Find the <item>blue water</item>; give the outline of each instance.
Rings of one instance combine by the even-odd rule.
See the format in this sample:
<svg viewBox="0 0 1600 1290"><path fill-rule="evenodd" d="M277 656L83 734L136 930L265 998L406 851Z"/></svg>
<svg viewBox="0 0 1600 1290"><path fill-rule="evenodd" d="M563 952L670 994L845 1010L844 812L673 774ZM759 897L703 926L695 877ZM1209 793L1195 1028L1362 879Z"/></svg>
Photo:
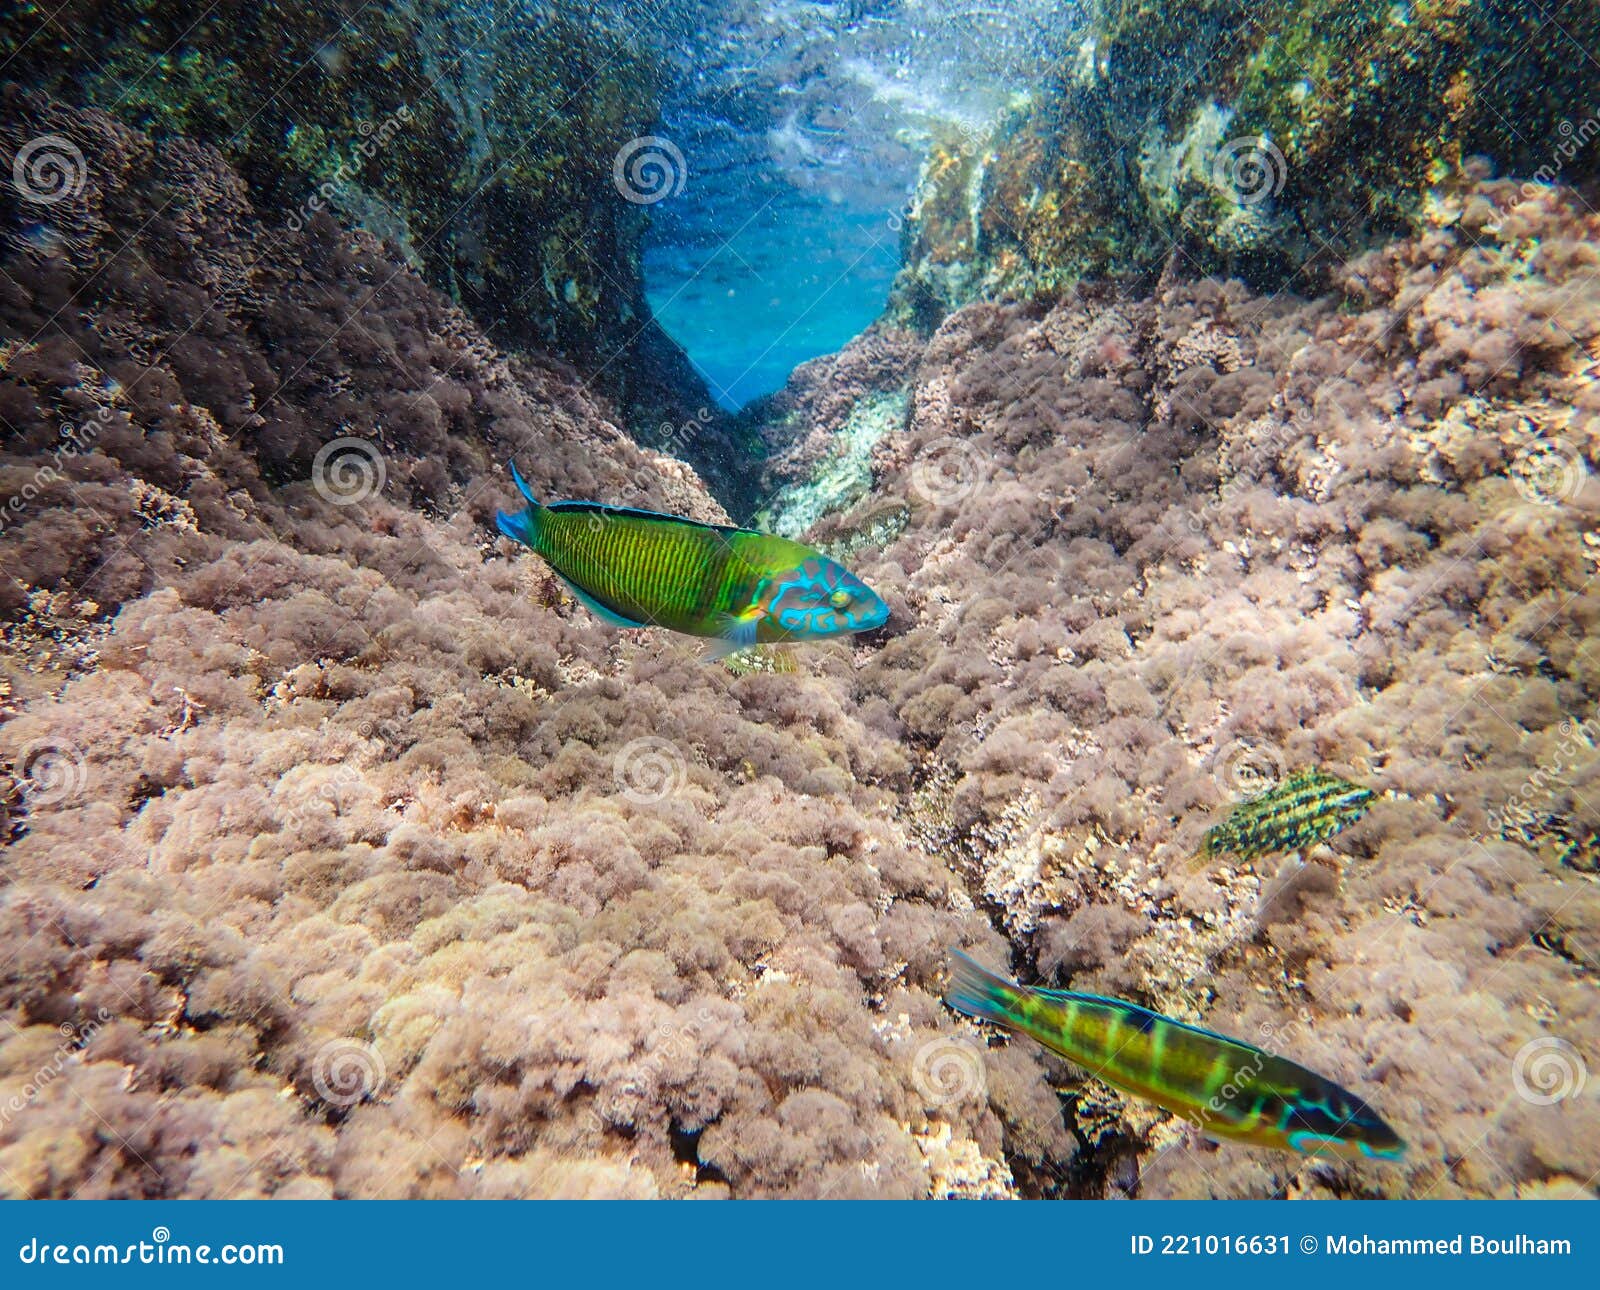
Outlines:
<svg viewBox="0 0 1600 1290"><path fill-rule="evenodd" d="M1061 51L1071 27L1062 17L1076 7L1031 0L997 11L949 0L849 0L842 2L707 0L690 14L653 11L654 31L673 71L657 130L682 155L682 184L650 206L643 265L647 297L659 321L687 352L720 403L731 410L780 387L797 364L842 347L880 315L899 262L900 219L931 137L979 137L1004 104L1027 92Z"/></svg>
<svg viewBox="0 0 1600 1290"><path fill-rule="evenodd" d="M647 296L658 321L683 345L719 403L730 411L780 387L797 364L840 348L881 314L898 262L898 238L879 212L824 207L815 209L784 201L779 192L756 204L743 225L726 239L660 239L647 249L644 261Z"/></svg>

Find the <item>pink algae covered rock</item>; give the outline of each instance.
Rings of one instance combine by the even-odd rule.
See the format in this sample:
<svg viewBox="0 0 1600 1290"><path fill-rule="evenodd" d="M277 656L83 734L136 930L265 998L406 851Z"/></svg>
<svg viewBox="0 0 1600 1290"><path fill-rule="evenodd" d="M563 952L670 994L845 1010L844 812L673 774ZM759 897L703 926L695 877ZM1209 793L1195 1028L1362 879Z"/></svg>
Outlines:
<svg viewBox="0 0 1600 1290"><path fill-rule="evenodd" d="M1561 193L1492 183L1442 202L1435 229L1350 263L1330 299L1258 298L1234 283L1165 281L1148 297L1087 288L1052 304L975 303L928 337L871 337L800 382L807 441L832 434L864 395L905 389L905 424L874 448L871 495L813 528L892 603L891 633L797 651L792 670L706 668L683 640L598 625L535 560L493 535L513 456L536 490L721 518L695 472L626 438L610 408L556 363L502 354L374 240L319 218L293 234L203 147L162 148L93 114L18 107L8 130L70 132L89 161L85 190L51 217L59 236L10 244L0 287L5 547L0 1016L0 1185L34 1196L1551 1195L1600 1171L1595 1084L1578 1079L1597 1045L1596 747L1595 221ZM1198 1143L1176 1122L1017 1041L984 1034L938 1003L949 944L1031 980L1114 994L1275 1047L1366 1096L1413 1144L1403 1165L1337 1165ZM1205 827L1276 773L1314 763L1382 790L1366 818L1299 862L1189 866Z"/></svg>
<svg viewBox="0 0 1600 1290"><path fill-rule="evenodd" d="M0 1005L0 1188L19 1196L393 1196L924 1195L976 1175L1007 1189L1006 1150L1063 1167L1075 1149L1034 1054L1005 1054L998 1091L947 1090L918 1073L962 1028L936 1001L944 946L987 934L953 874L909 839L892 806L907 763L863 717L857 658L848 644L810 651L803 672L733 676L666 634L611 631L576 605L539 561L494 535L493 512L516 499L503 465L513 457L535 489L724 520L692 469L633 444L608 406L557 364L503 354L373 239L317 217L300 233L250 205L235 175L201 146L161 147L98 116L35 103L13 106L8 131L69 133L86 154L86 186L50 216L62 237L14 241L1 276L5 627Z"/></svg>

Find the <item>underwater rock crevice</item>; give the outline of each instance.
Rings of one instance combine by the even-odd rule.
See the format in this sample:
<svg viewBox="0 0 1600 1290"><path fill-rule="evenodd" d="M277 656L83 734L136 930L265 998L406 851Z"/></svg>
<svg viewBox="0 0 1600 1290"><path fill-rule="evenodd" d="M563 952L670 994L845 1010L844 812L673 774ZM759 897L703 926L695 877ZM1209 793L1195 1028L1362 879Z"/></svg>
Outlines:
<svg viewBox="0 0 1600 1290"><path fill-rule="evenodd" d="M950 878L881 819L881 788L903 773L891 739L860 721L849 652L821 652L821 671L717 679L673 640L601 628L492 537L492 512L515 496L499 464L512 454L541 493L608 497L709 520L726 518L688 466L635 445L560 365L511 359L376 240L322 214L297 231L260 214L222 157L200 144L172 150L84 109L11 98L0 131L8 144L54 130L82 141L84 189L52 211L61 239L42 244L5 213L1 478L6 488L7 701L0 750L27 825L7 851L0 924L17 953L0 973L7 1070L34 1069L68 1022L86 1035L81 1057L0 1132L0 1167L16 1194L349 1196L800 1194L833 1177L833 1194L925 1195L934 1169L987 1177L999 1123L987 1104L925 1105L909 1060L954 1028L934 999L941 946L967 937L970 919L942 904ZM260 252L246 291L214 294L243 243ZM701 1168L686 1180L674 1156L673 1127L702 1133ZM104 1143L146 1132L159 1183ZM931 1115L953 1137L937 1157L917 1147ZM567 1097L576 1079L594 1088L597 1117ZM212 304L193 348L165 351ZM417 384L396 391L396 352ZM171 191L190 195L153 224ZM342 438L346 466L321 455Z"/></svg>
<svg viewBox="0 0 1600 1290"><path fill-rule="evenodd" d="M276 0L265 40L255 8L225 0L194 20L132 0L107 5L68 0L51 22L75 35L70 43L35 39L26 5L0 19L0 48L9 77L78 107L101 108L171 152L207 142L224 152L261 208L282 211L297 230L328 211L361 226L452 298L504 347L534 354L559 355L584 374L598 399L614 401L629 427L696 426L677 447L716 477L737 467L722 438L717 405L678 345L655 323L644 295L638 261L647 208L626 199L613 181L611 160L629 141L648 134L657 112L658 55L632 44L601 16L546 4L535 22L526 6L502 0L469 11L438 0L345 13L293 0Z"/></svg>

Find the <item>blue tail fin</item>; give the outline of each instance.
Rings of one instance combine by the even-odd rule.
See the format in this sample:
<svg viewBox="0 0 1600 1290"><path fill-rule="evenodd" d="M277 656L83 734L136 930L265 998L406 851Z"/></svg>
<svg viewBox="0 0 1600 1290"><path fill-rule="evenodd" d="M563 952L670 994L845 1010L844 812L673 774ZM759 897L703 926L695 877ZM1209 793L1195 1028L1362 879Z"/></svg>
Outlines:
<svg viewBox="0 0 1600 1290"><path fill-rule="evenodd" d="M1013 1026L1017 1025L1015 1005L1023 989L1012 982L988 970L960 951L952 949L950 953L950 982L945 994L946 1002L957 1011L973 1017Z"/></svg>
<svg viewBox="0 0 1600 1290"><path fill-rule="evenodd" d="M518 471L515 462L510 462L510 469L515 483L528 505L523 511L516 513L497 511L496 518L497 525L502 534L536 549L538 516L542 508L536 497Z"/></svg>

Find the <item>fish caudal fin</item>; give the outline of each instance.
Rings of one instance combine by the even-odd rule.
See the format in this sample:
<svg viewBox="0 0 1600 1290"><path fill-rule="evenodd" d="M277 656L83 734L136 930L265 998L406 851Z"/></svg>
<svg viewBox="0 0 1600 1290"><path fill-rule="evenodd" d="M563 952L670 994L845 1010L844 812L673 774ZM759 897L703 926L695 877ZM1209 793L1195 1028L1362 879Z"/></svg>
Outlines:
<svg viewBox="0 0 1600 1290"><path fill-rule="evenodd" d="M496 520L499 531L507 537L537 550L538 523L539 514L544 510L512 461L510 468L513 479L519 491L529 504L524 510L516 513L497 511Z"/></svg>
<svg viewBox="0 0 1600 1290"><path fill-rule="evenodd" d="M950 953L950 981L945 993L945 1001L955 1010L969 1016L1016 1028L1020 1023L1017 1013L1017 1004L1026 994L1025 988L985 968L961 951L952 949Z"/></svg>

